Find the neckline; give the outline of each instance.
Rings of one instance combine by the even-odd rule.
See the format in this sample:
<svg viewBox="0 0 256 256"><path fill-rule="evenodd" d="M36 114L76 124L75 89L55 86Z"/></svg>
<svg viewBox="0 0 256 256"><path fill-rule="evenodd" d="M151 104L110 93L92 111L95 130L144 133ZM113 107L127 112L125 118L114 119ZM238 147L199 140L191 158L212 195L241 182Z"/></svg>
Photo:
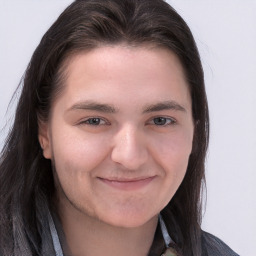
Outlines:
<svg viewBox="0 0 256 256"><path fill-rule="evenodd" d="M61 246L59 237L52 217L49 211L48 217L48 221L49 225L54 249L55 253L55 256L64 256L63 251ZM170 248L169 246L171 242L173 242L169 234L164 221L161 215L160 213L158 217L162 234L163 238L165 243L166 249Z"/></svg>

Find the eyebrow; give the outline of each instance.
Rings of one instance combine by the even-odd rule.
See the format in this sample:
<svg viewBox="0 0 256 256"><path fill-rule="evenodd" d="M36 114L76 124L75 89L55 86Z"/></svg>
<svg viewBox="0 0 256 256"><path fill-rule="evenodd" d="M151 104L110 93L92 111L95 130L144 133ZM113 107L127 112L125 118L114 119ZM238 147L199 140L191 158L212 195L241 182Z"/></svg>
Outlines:
<svg viewBox="0 0 256 256"><path fill-rule="evenodd" d="M143 111L143 113L147 113L160 111L165 110L174 110L179 111L186 112L186 110L183 106L178 103L174 101L163 101L165 102L161 102L154 104L146 106L146 107Z"/></svg>
<svg viewBox="0 0 256 256"><path fill-rule="evenodd" d="M73 110L91 110L106 113L117 113L118 111L114 106L107 104L103 104L92 101L85 101L73 105L72 107L68 109L68 111Z"/></svg>
<svg viewBox="0 0 256 256"><path fill-rule="evenodd" d="M119 109L115 108L113 105L109 104L104 104L92 101L83 101L85 102L80 102L75 104L66 111L77 110L89 110L96 111L104 113L115 113L119 112ZM147 113L160 111L165 110L172 110L186 112L186 109L181 105L174 101L166 101L162 102L159 102L155 104L147 105L143 110L143 114Z"/></svg>

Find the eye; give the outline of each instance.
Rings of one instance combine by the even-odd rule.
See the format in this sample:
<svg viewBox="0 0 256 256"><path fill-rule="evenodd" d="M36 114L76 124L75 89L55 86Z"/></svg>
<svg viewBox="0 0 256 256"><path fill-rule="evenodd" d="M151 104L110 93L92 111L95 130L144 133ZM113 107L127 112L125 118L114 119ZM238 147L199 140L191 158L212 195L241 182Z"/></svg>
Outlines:
<svg viewBox="0 0 256 256"><path fill-rule="evenodd" d="M103 125L108 124L104 119L96 117L91 117L93 118L89 118L81 122L80 124L85 124L95 126Z"/></svg>
<svg viewBox="0 0 256 256"><path fill-rule="evenodd" d="M165 126L173 124L177 123L176 122L176 120L172 118L162 117L158 117L154 118L151 122L153 122L155 125L160 126Z"/></svg>

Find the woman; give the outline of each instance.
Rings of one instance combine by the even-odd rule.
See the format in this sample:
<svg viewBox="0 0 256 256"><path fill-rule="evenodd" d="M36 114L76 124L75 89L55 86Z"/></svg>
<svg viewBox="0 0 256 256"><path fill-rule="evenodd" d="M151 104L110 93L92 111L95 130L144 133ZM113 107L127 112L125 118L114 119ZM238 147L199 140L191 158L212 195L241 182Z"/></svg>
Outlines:
<svg viewBox="0 0 256 256"><path fill-rule="evenodd" d="M2 152L0 165L1 195L1 238L0 255L190 255L237 255L220 240L201 230L201 190L204 183L204 163L208 142L208 112L201 61L192 35L184 20L163 0L80 0L73 3L64 11L44 36L36 50L27 69L13 127Z"/></svg>

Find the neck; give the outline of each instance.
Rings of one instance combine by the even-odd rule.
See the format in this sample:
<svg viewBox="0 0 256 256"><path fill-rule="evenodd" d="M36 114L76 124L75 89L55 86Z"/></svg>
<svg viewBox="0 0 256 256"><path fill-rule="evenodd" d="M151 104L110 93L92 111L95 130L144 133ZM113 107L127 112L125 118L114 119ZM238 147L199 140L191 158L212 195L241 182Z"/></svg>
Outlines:
<svg viewBox="0 0 256 256"><path fill-rule="evenodd" d="M69 249L72 256L111 256L115 255L130 256L130 255L137 256L147 256L152 243L158 220L158 216L157 215L141 226L133 228L127 228L112 226L97 219L80 212L76 208L71 209L63 205L59 208L60 216L64 232Z"/></svg>

